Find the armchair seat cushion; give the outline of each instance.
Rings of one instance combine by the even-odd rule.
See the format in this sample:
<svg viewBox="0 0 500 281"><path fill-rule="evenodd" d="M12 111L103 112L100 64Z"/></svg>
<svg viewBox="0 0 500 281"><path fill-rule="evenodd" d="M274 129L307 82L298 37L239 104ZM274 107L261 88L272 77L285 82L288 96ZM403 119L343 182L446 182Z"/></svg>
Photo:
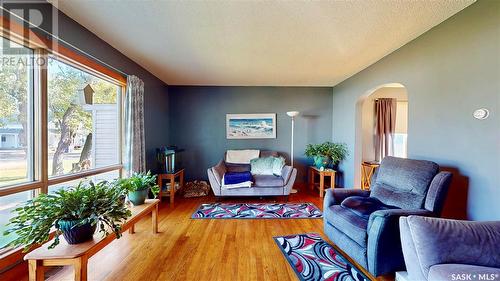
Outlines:
<svg viewBox="0 0 500 281"><path fill-rule="evenodd" d="M284 185L284 181L282 177L281 176L267 175L254 175L254 186L255 188L264 187L279 187Z"/></svg>
<svg viewBox="0 0 500 281"><path fill-rule="evenodd" d="M341 206L353 212L357 215L367 220L368 220L371 214L372 213L379 210L394 209L398 207L386 205L376 198L372 197L352 196L347 198L341 202Z"/></svg>
<svg viewBox="0 0 500 281"><path fill-rule="evenodd" d="M353 240L362 247L366 247L367 241L367 231L368 220L363 218L362 216L359 216L350 210L339 205L334 205L324 210L324 219L334 227L342 232Z"/></svg>

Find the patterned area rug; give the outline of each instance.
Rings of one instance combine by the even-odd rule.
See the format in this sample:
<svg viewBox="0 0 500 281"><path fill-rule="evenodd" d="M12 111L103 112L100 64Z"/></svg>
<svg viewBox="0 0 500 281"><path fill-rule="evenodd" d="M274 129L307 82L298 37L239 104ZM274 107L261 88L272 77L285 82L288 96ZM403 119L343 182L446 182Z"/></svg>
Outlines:
<svg viewBox="0 0 500 281"><path fill-rule="evenodd" d="M314 204L308 203L253 203L214 203L210 204L202 204L192 216L192 218L201 219L205 218L216 219L286 219L309 218L322 218L322 212Z"/></svg>
<svg viewBox="0 0 500 281"><path fill-rule="evenodd" d="M349 262L329 244L322 239L317 233L304 234L285 236L273 237L301 281L306 281L313 280L317 281L321 280L336 281L368 281L369 279Z"/></svg>

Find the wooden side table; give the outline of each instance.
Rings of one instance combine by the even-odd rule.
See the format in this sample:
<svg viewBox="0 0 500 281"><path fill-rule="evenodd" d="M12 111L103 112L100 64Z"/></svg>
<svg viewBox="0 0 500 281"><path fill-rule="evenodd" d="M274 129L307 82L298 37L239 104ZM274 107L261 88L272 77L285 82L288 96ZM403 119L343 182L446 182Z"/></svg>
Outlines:
<svg viewBox="0 0 500 281"><path fill-rule="evenodd" d="M361 189L364 190L369 190L371 185L371 179L375 171L380 165L379 163L373 162L362 162L361 172L362 176L361 181Z"/></svg>
<svg viewBox="0 0 500 281"><path fill-rule="evenodd" d="M330 177L330 188L333 189L335 188L335 177L336 171L332 169L326 169L322 171L317 168L313 166L309 167L309 185L311 189L314 189L315 185L315 175L318 174L320 179L319 184L319 196L322 197L324 196L324 186L325 176Z"/></svg>
<svg viewBox="0 0 500 281"><path fill-rule="evenodd" d="M170 192L168 193L170 198L170 204L173 205L174 201L175 193L181 189L184 185L184 169L179 169L181 170L178 170L173 173L168 173L158 174L157 177L158 185L160 189L158 196L159 199L162 200L162 195L163 179L168 180L170 183ZM175 179L179 177L179 188L177 191L175 188Z"/></svg>
<svg viewBox="0 0 500 281"><path fill-rule="evenodd" d="M29 281L44 281L44 276L45 268L51 266L59 266L70 265L74 266L74 281L87 281L87 265L90 258L117 238L113 232L103 238L100 233L96 233L92 240L78 244L68 244L63 238L58 246L53 249L48 249L49 242L27 254L24 259L28 261L29 277ZM152 219L152 227L153 233L158 233L158 199L147 199L145 204L131 207L132 216L125 221L121 229L121 233L128 229L130 233L134 233L134 225L140 220L151 213Z"/></svg>

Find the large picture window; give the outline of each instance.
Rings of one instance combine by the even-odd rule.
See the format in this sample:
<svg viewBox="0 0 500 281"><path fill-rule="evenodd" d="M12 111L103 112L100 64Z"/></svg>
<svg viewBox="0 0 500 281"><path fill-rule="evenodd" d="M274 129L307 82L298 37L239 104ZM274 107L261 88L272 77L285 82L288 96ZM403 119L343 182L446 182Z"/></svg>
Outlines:
<svg viewBox="0 0 500 281"><path fill-rule="evenodd" d="M78 55L70 57L53 53L48 49L35 50L18 44L0 36L1 43L0 52L0 258L12 250L7 245L15 238L13 234L4 237L3 232L15 208L40 193L51 193L58 189L74 186L81 181L113 180L120 176L121 163L122 94L124 83L102 73L111 71L98 65L94 68L86 64L80 64Z"/></svg>
<svg viewBox="0 0 500 281"><path fill-rule="evenodd" d="M119 113L120 87L112 83L50 57L48 65L48 159L49 176L56 176L80 172L86 170L103 167L119 163Z"/></svg>

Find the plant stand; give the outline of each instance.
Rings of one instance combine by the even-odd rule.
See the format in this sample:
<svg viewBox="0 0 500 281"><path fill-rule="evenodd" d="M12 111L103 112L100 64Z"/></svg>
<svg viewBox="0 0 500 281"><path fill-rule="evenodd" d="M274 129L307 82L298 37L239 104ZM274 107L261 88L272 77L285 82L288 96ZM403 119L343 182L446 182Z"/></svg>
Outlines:
<svg viewBox="0 0 500 281"><path fill-rule="evenodd" d="M160 190L158 196L159 199L162 200L163 179L170 181L170 192L168 193L170 198L170 202L171 206L173 206L174 202L175 193L184 187L184 169L180 169L172 173L166 173L158 174L157 177L158 185ZM177 191L175 188L175 179L179 177L179 188Z"/></svg>
<svg viewBox="0 0 500 281"><path fill-rule="evenodd" d="M361 189L364 190L369 190L371 185L371 179L375 171L380 165L379 163L369 162L363 162L361 165L362 178L361 179Z"/></svg>
<svg viewBox="0 0 500 281"><path fill-rule="evenodd" d="M313 166L309 167L309 185L312 191L316 185L315 180L315 175L319 175L319 197L324 197L324 188L325 176L330 177L330 188L333 189L335 188L335 177L336 171L332 169L326 169L322 171L317 168Z"/></svg>

